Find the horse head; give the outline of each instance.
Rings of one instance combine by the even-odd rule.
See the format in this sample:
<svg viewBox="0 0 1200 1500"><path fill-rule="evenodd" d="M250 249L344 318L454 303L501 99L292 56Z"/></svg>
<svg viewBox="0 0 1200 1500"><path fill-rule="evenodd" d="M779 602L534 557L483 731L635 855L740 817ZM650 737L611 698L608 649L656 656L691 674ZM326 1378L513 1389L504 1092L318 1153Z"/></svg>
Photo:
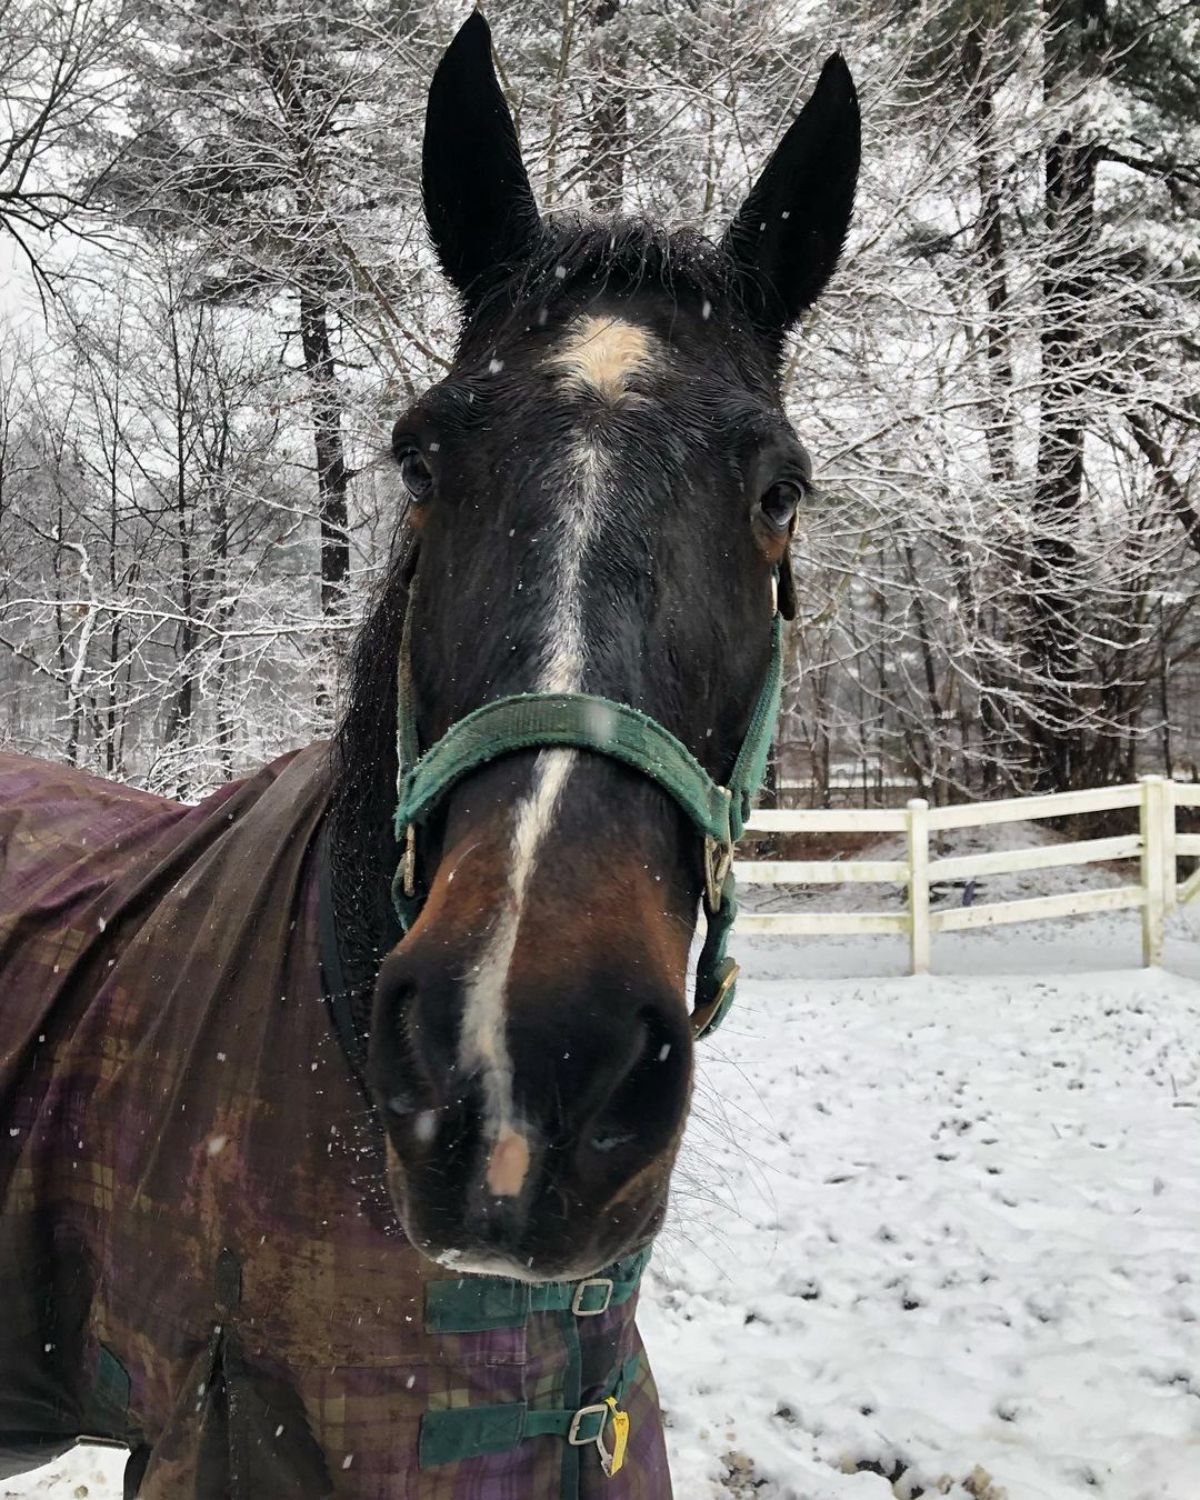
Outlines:
<svg viewBox="0 0 1200 1500"><path fill-rule="evenodd" d="M539 215L493 63L487 24L475 13L449 46L430 87L423 159L424 203L434 248L462 303L462 329L450 372L395 423L393 450L409 500L408 540L359 643L350 713L340 740L344 768L386 787L398 672L401 716L420 754L487 703L519 694L581 696L638 710L680 742L719 787L728 781L770 668L775 607L790 608L787 542L809 486L809 461L781 406L782 340L833 274L850 218L859 158L859 120L852 80L835 55L719 244L637 221L593 222ZM461 1269L537 1280L581 1277L649 1240L660 1225L690 1098L694 1054L684 974L706 876L704 841L678 800L635 766L585 748L536 742L481 761L449 784L407 850L412 923L379 965L369 1026L369 1085L386 1128L389 1188L407 1234L421 1250Z"/></svg>

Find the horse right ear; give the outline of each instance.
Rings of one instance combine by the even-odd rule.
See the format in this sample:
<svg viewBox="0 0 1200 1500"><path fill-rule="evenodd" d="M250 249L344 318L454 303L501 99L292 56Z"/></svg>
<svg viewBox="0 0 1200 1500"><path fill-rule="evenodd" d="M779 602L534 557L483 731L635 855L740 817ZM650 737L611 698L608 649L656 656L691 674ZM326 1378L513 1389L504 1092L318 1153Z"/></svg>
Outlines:
<svg viewBox="0 0 1200 1500"><path fill-rule="evenodd" d="M423 149L422 182L425 215L434 247L447 277L464 296L469 309L478 302L491 274L508 266L528 251L538 234L539 216L521 155L515 127L493 65L489 25L478 10L462 25L439 63L429 91Z"/></svg>

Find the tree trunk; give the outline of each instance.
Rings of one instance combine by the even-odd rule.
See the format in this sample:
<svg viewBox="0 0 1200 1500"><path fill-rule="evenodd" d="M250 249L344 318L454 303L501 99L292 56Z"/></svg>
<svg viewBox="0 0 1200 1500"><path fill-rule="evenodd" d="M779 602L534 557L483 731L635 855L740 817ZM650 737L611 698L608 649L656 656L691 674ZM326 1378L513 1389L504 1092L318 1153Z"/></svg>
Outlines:
<svg viewBox="0 0 1200 1500"><path fill-rule="evenodd" d="M1010 402L1014 383L1010 333L1009 294L1000 174L998 170L994 96L997 84L993 74L987 39L974 27L964 42L965 61L972 83L971 112L974 134L976 180L979 196L979 224L976 251L982 268L987 311L986 334L986 437L993 483L1010 483L1016 475Z"/></svg>
<svg viewBox="0 0 1200 1500"><path fill-rule="evenodd" d="M1158 646L1157 659L1162 769L1165 776L1169 779L1173 776L1174 764L1171 725L1170 684L1170 649L1164 618L1164 608L1161 596L1158 602Z"/></svg>
<svg viewBox="0 0 1200 1500"><path fill-rule="evenodd" d="M122 641L122 615L114 611L109 632L109 657L103 725L105 773L110 779L122 776L124 771L122 749L119 733L121 719L120 708L119 666ZM108 585L111 598L115 601L118 593L119 521L119 496L117 482L117 469L115 457L108 467Z"/></svg>
<svg viewBox="0 0 1200 1500"><path fill-rule="evenodd" d="M345 459L342 426L342 404L329 330L328 305L309 289L300 290L300 325L305 367L311 383L314 439L320 524L320 582L322 615L336 618L344 612L349 563L348 505L347 500L349 475Z"/></svg>
<svg viewBox="0 0 1200 1500"><path fill-rule="evenodd" d="M179 801L186 800L190 785L186 762L186 754L192 738L195 707L197 633L195 614L195 576L192 539L188 522L186 491L181 483L177 499L177 537L180 563L179 586L179 606L182 619L178 642L180 677L174 701L168 716L165 740L175 751L177 772L174 791Z"/></svg>
<svg viewBox="0 0 1200 1500"><path fill-rule="evenodd" d="M985 343L985 432L991 481L996 494L1012 496L1017 472L1013 418L1014 368L1012 348L1013 316L1010 297L1001 176L995 117L996 80L986 38L975 27L965 43L974 90L971 103L980 219L976 251L982 271L986 312ZM976 659L983 766L982 790L986 793L1003 779L1004 768L1022 760L1023 726L1014 726L1011 706L1019 687L1002 656L982 652ZM1006 577L1017 578L1022 572L1021 548L1006 534L995 541L996 559ZM967 587L973 619L978 618L978 607L968 573ZM989 639L995 635L981 620Z"/></svg>
<svg viewBox="0 0 1200 1500"><path fill-rule="evenodd" d="M593 43L596 61L596 81L592 87L588 123L589 148L587 170L587 184L590 201L598 212L619 214L623 200L625 162L628 149L628 101L621 77L624 60L624 48L605 46L604 30L618 15L621 0L592 0L591 19L594 32Z"/></svg>
<svg viewBox="0 0 1200 1500"><path fill-rule="evenodd" d="M217 650L215 718L216 736L216 753L226 781L233 778L234 720L231 703L233 673L229 655L229 632L233 624L234 608L230 595L228 574L229 544L228 506L224 494L220 494L214 504L212 516L214 561L213 576L220 593L217 620L219 635Z"/></svg>
<svg viewBox="0 0 1200 1500"><path fill-rule="evenodd" d="M1080 584L1074 535L1082 502L1084 471L1084 412L1090 393L1089 363L1096 357L1096 344L1088 326L1094 279L1096 144L1082 140L1074 127L1065 125L1046 149L1044 195L1047 246L1042 298L1040 421L1030 572L1030 733L1033 780L1037 790L1066 789L1083 773L1084 743L1080 698L1082 662L1078 613ZM1050 99L1068 78L1078 78L1074 60L1102 40L1107 0L1084 0L1072 23L1066 4L1053 4L1048 13L1045 88Z"/></svg>
<svg viewBox="0 0 1200 1500"><path fill-rule="evenodd" d="M181 802L187 799L190 785L186 754L193 738L197 669L197 575L194 552L194 520L190 493L194 383L198 323L191 331L181 326L179 306L172 297L169 309L169 332L173 378L173 436L175 536L179 558L178 595L181 620L178 638L179 680L173 704L167 718L165 744L173 749L173 759L167 770L176 772L175 795Z"/></svg>

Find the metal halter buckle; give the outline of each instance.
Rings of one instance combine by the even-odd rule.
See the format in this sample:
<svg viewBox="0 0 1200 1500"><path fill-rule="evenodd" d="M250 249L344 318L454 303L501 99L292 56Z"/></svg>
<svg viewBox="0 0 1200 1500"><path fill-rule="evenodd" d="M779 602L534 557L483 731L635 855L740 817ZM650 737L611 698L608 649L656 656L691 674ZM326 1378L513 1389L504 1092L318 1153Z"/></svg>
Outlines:
<svg viewBox="0 0 1200 1500"><path fill-rule="evenodd" d="M708 910L715 915L721 905L724 882L732 866L734 854L732 844L719 841L706 834L704 843L705 895Z"/></svg>
<svg viewBox="0 0 1200 1500"><path fill-rule="evenodd" d="M608 1311L614 1292L614 1281L610 1278L595 1277L584 1280L577 1284L572 1300L571 1311L577 1317L599 1316ZM583 1298L589 1289L595 1287L604 1289L605 1294L602 1306L585 1308L582 1304Z"/></svg>
<svg viewBox="0 0 1200 1500"><path fill-rule="evenodd" d="M740 974L740 967L734 960L729 960L728 968L718 985L713 1001L710 1025L720 1016L722 1008L730 991L736 983Z"/></svg>
<svg viewBox="0 0 1200 1500"><path fill-rule="evenodd" d="M599 1452L602 1469L606 1476L611 1473L613 1455L605 1443L604 1436L610 1413L610 1409L606 1402L582 1407L574 1414L566 1441L572 1446L581 1447L594 1444ZM580 1436L579 1429L581 1422L588 1416L597 1416L601 1418L600 1428L596 1434L589 1436Z"/></svg>
<svg viewBox="0 0 1200 1500"><path fill-rule="evenodd" d="M402 865L402 885L405 896L411 899L415 896L416 884L416 824L410 823L406 827L405 844Z"/></svg>

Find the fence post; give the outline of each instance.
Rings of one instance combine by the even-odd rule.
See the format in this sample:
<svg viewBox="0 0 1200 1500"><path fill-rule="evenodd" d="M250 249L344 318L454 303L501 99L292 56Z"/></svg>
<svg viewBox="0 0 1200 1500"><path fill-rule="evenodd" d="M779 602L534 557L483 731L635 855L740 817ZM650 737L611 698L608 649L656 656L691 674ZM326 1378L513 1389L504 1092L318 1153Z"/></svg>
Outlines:
<svg viewBox="0 0 1200 1500"><path fill-rule="evenodd" d="M908 801L908 902L909 906L911 971L913 975L929 973L931 945L929 890L929 815L928 802L922 798Z"/></svg>
<svg viewBox="0 0 1200 1500"><path fill-rule="evenodd" d="M1163 778L1162 804L1164 892L1165 909L1168 914L1175 909L1178 903L1177 894L1177 864L1176 841L1177 821L1175 783L1172 778Z"/></svg>
<svg viewBox="0 0 1200 1500"><path fill-rule="evenodd" d="M1168 808L1165 780L1156 774L1141 777L1140 827L1142 846L1141 861L1143 953L1144 966L1156 966L1162 962L1167 904L1165 871L1165 824Z"/></svg>

